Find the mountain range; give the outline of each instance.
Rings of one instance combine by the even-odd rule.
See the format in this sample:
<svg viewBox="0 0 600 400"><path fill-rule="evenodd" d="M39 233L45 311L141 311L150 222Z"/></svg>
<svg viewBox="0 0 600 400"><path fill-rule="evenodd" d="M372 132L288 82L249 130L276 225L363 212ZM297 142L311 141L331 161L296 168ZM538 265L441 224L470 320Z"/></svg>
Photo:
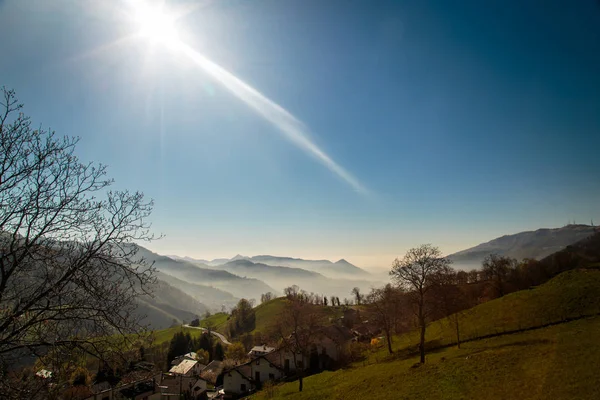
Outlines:
<svg viewBox="0 0 600 400"><path fill-rule="evenodd" d="M315 272L333 278L337 278L343 276L349 279L364 279L370 277L370 273L358 267L343 259L333 262L329 260L308 260L297 258L286 257L267 255L259 255L250 257L239 254L229 259L225 258L220 258L211 260L199 259L195 259L188 257L182 257L171 255L169 257L179 261L186 261L211 267L217 267L234 261L245 260L257 264L279 267L284 267L302 269Z"/></svg>
<svg viewBox="0 0 600 400"><path fill-rule="evenodd" d="M598 228L593 226L585 225L576 225L572 224L560 228L550 229L540 229L533 231L528 231L510 235L506 235L478 245L468 249L457 252L448 256L453 262L455 268L464 269L471 269L480 268L483 260L487 255L493 253L514 258L520 260L527 258L539 260L568 246L592 235Z"/></svg>
<svg viewBox="0 0 600 400"><path fill-rule="evenodd" d="M155 298L141 300L141 309L148 314L154 326L170 325L173 320L188 320L208 310L215 311L232 308L240 298L259 299L262 293L270 292L279 297L286 286L296 285L307 291L327 296L349 297L353 287L359 287L363 293L386 283L388 276L372 274L343 259L335 262L327 260L306 260L298 258L265 255L251 256L237 255L233 257L210 260L176 256L163 256L139 246L139 255L154 264L159 282ZM593 234L598 228L586 225L568 225L561 228L530 231L500 237L448 256L453 260L455 269L469 269L480 268L484 257L491 253L512 257L520 260L524 258L542 259Z"/></svg>

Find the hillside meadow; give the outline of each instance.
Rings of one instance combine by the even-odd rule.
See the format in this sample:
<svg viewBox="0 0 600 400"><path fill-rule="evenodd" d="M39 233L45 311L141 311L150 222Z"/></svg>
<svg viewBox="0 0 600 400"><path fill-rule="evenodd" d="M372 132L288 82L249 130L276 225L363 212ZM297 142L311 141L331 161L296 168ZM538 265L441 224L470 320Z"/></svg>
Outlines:
<svg viewBox="0 0 600 400"><path fill-rule="evenodd" d="M411 399L530 399L562 399L595 398L600 380L597 368L600 363L600 347L597 342L600 332L600 317L584 319L536 330L466 343L460 348L447 348L428 354L426 365L413 367L418 361L418 356L392 361L375 363L363 366L360 362L347 369L319 374L305 378L303 392L298 393L298 382L291 382L276 386L270 397L264 391L252 397L256 400L273 399L307 400L376 398L384 400Z"/></svg>
<svg viewBox="0 0 600 400"><path fill-rule="evenodd" d="M341 399L374 397L378 399L429 399L433 398L456 399L538 399L542 398L557 399L592 398L600 381L600 375L594 372L600 364L600 347L598 343L600 330L600 269L583 269L566 272L535 288L513 293L467 310L460 315L461 336L469 341L456 349L454 327L445 319L429 324L427 332L427 345L430 349L425 365L419 366L416 351L419 336L414 332L394 338L394 355L389 355L383 345L366 353L366 359L342 370L322 373L306 378L303 393L297 393L298 383L294 382L279 385L270 393L259 393L253 398L298 399ZM476 338L489 335L499 336L476 340Z"/></svg>

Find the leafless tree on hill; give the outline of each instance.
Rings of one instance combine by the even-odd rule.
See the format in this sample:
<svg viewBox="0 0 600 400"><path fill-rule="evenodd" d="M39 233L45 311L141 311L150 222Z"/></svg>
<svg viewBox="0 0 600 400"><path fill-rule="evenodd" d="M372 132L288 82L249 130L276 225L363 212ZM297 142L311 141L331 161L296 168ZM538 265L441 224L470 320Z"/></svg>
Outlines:
<svg viewBox="0 0 600 400"><path fill-rule="evenodd" d="M382 288L376 289L372 289L370 293L366 296L367 308L369 315L369 320L382 329L386 336L386 341L389 353L393 354L392 343L392 337L393 331L396 326L398 320L402 318L401 309L401 301L402 291L388 284Z"/></svg>
<svg viewBox="0 0 600 400"><path fill-rule="evenodd" d="M420 330L420 342L419 346L421 363L425 363L425 340L426 326L428 319L431 304L427 295L436 282L436 276L445 270L450 265L451 261L443 257L439 249L429 244L425 244L407 251L406 255L401 259L396 259L393 263L390 273L395 282L405 289L413 304Z"/></svg>
<svg viewBox="0 0 600 400"><path fill-rule="evenodd" d="M506 284L509 278L510 273L516 268L517 262L515 259L497 254L490 254L483 259L482 268L482 273L486 281L489 282L497 297L503 297L506 293Z"/></svg>
<svg viewBox="0 0 600 400"><path fill-rule="evenodd" d="M276 341L280 342L283 348L291 353L299 378L299 391L303 391L303 379L311 350L314 344L321 326L322 316L317 312L317 308L311 304L295 298L286 303L284 308L270 329L270 336Z"/></svg>

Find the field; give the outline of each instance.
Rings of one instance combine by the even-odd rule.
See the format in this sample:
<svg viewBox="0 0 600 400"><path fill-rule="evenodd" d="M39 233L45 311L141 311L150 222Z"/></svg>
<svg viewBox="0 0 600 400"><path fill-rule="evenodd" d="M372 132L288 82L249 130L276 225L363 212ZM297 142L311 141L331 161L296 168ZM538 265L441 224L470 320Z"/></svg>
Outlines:
<svg viewBox="0 0 600 400"><path fill-rule="evenodd" d="M287 299L283 297L280 297L259 305L255 308L256 324L255 329L250 333L265 332L268 328L277 318L283 312ZM335 318L342 315L341 307L321 306L314 306L319 308L317 308L324 318Z"/></svg>
<svg viewBox="0 0 600 400"><path fill-rule="evenodd" d="M433 350L428 353L426 365L412 368L419 361L415 351L418 337L415 332L394 338L395 354L391 357L383 346L368 353L365 361L354 364L348 369L318 374L305 379L304 392L298 393L298 382L292 382L276 387L275 399L344 399L348 398L415 399L441 398L448 399L512 399L550 399L595 398L596 387L600 382L600 375L595 372L600 362L600 347L598 343L600 330L600 270L588 269L565 272L539 287L514 293L480 305L463 313L460 320L463 339L500 334L496 337L463 343L460 349L448 346L455 342L453 327L445 320L430 323L427 333L427 343ZM549 325L558 324L538 329L503 335L502 333ZM255 398L266 398L266 393L258 393Z"/></svg>
<svg viewBox="0 0 600 400"><path fill-rule="evenodd" d="M228 317L228 313L215 313L209 317L205 318L200 321L200 326L206 328L209 326L212 326L212 329L218 332L223 333L225 328Z"/></svg>
<svg viewBox="0 0 600 400"><path fill-rule="evenodd" d="M515 292L498 299L484 303L462 313L459 319L462 340L541 326L590 315L600 314L600 269L566 271L542 285L532 289ZM427 329L426 341L434 346L451 344L455 343L456 339L454 328L446 318L430 324ZM396 343L396 347L405 347L418 344L418 332L402 336Z"/></svg>
<svg viewBox="0 0 600 400"><path fill-rule="evenodd" d="M276 387L273 399L359 399L364 398L391 399L562 399L589 399L596 398L600 377L596 370L600 362L600 347L597 342L600 332L600 318L593 317L528 332L503 336L464 344L461 349L448 348L429 354L425 366L411 368L419 360L416 356L401 360L377 363L365 366L357 365L345 370L326 372L306 378L304 382L304 392L298 393L298 382L287 383ZM259 393L253 398L264 399L266 393Z"/></svg>
<svg viewBox="0 0 600 400"><path fill-rule="evenodd" d="M284 309L287 299L283 297L277 298L261 304L255 307L255 312L256 322L255 329L250 333L264 332L267 330L272 321L273 321L281 314Z"/></svg>
<svg viewBox="0 0 600 400"><path fill-rule="evenodd" d="M152 332L152 336L154 340L153 344L156 345L160 344L164 342L169 342L177 332L182 331L186 333L190 333L191 337L196 337L201 335L202 331L198 329L193 328L189 328L178 326L161 330L157 330Z"/></svg>

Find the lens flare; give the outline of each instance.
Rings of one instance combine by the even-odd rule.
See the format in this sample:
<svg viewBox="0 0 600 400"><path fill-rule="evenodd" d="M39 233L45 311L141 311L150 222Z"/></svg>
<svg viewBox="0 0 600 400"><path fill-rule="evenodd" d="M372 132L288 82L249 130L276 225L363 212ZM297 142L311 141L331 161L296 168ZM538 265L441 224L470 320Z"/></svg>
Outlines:
<svg viewBox="0 0 600 400"><path fill-rule="evenodd" d="M164 7L164 3L159 6L152 6L144 0L132 0L134 11L134 21L139 26L141 35L154 42L159 42L189 59L264 118L270 122L289 140L298 147L315 158L357 191L364 194L368 193L367 189L354 177L314 143L310 140L307 127L293 115L281 106L267 97L245 82L198 52L182 41L177 33L176 20Z"/></svg>

